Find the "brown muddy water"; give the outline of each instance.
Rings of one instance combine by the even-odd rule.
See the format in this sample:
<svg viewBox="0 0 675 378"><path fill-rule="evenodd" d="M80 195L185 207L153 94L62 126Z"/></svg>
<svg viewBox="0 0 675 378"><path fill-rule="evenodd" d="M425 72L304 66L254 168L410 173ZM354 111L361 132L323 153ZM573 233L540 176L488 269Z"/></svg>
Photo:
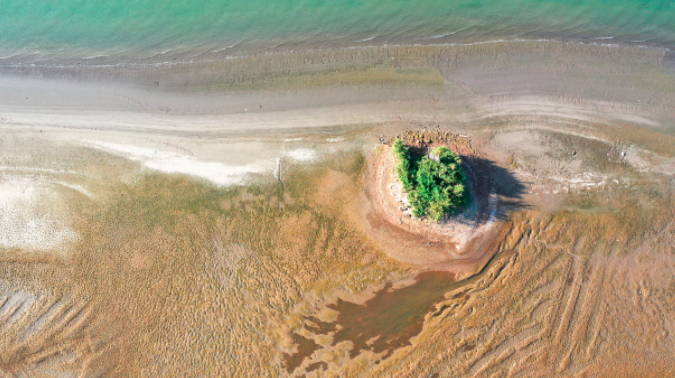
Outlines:
<svg viewBox="0 0 675 378"><path fill-rule="evenodd" d="M411 339L421 333L427 314L439 315L448 307L434 308L438 303L443 301L447 293L459 290L452 298L462 297L465 301L471 296L467 293L475 283L488 277L494 278L504 268L505 264L518 253L514 250L506 250L495 254L481 272L468 279L457 281L454 273L439 271L429 271L418 274L415 284L394 290L390 281L370 299L363 304L359 304L338 299L337 303L326 306L338 312L336 322L323 322L314 317L306 317L307 329L314 334L333 335L332 346L344 341L351 341L353 345L349 357L354 358L363 351L369 351L380 355L380 361L388 357L397 349L411 344ZM306 357L310 357L322 347L306 337L294 333L293 338L298 346L298 352L294 354L284 354L285 367L291 373L302 364ZM318 369L322 366L311 364L312 369ZM468 345L467 351L476 346Z"/></svg>
<svg viewBox="0 0 675 378"><path fill-rule="evenodd" d="M294 354L284 354L284 362L289 372L293 371L299 366L300 366L305 358L311 356L312 353L318 349L319 345L314 342L314 340L306 338L302 336L297 334L293 334L292 336L294 343L298 344L298 352ZM314 368L314 367L318 368L315 363L310 367Z"/></svg>
<svg viewBox="0 0 675 378"><path fill-rule="evenodd" d="M448 272L431 271L420 273L413 285L394 290L390 281L370 299L363 304L354 303L338 299L337 303L326 306L339 313L335 323L322 322L312 316L306 319L313 324L307 327L318 334L328 334L334 332L333 344L350 340L354 345L350 353L352 359L365 349L378 354L384 352L383 359L389 356L394 350L410 344L410 339L420 333L423 327L425 316L431 310L433 305L443 299L444 295L455 281L455 275ZM310 356L321 347L307 338L294 334L293 339L298 345L298 353L291 355L286 353L283 358L290 373L301 365L305 357Z"/></svg>

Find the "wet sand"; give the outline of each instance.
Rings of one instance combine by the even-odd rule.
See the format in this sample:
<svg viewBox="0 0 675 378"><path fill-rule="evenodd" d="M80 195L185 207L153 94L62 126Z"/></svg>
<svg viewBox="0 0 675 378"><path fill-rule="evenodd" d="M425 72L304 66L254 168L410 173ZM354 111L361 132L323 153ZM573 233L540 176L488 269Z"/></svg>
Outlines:
<svg viewBox="0 0 675 378"><path fill-rule="evenodd" d="M670 72L672 59L665 51L543 42L480 45L371 48L252 57L240 61L139 67L39 67L5 70L0 81L0 166L4 193L29 193L0 203L18 224L39 224L35 235L56 235L51 228L63 225L73 238L56 249L30 245L12 232L12 245L1 246L0 317L0 370L5 374L59 372L88 375L171 375L242 376L246 375L369 376L593 375L610 365L623 372L666 371L672 367L672 258L675 155L675 77ZM421 232L414 239L380 222L369 189L374 147L408 129L419 135L450 132L470 139L486 160L513 176L511 182L500 176L493 181L521 183L523 207L507 207L498 220L500 233L480 248L487 253L451 281L428 261L405 255L406 243L419 246L432 241ZM493 255L501 256L498 263L484 267ZM363 227L368 224L380 227L380 235ZM452 271L452 258L439 264Z"/></svg>

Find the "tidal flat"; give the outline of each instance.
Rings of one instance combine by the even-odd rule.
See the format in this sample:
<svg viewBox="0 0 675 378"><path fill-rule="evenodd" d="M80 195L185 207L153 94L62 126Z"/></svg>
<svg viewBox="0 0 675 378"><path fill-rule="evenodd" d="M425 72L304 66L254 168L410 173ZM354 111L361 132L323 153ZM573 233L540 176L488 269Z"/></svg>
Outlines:
<svg viewBox="0 0 675 378"><path fill-rule="evenodd" d="M515 41L462 45L402 46L295 51L206 62L136 65L2 66L0 82L0 376L242 376L371 377L668 375L674 367L672 332L675 251L675 79L666 50L556 42ZM398 135L422 149L440 143L459 144L486 199L485 216L438 224L403 219L386 161L387 142Z"/></svg>

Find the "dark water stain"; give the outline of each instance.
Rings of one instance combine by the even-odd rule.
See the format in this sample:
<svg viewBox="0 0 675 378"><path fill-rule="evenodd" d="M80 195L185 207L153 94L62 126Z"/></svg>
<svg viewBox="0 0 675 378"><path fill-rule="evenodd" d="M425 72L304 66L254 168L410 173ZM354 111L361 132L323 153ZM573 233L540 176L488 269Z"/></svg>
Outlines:
<svg viewBox="0 0 675 378"><path fill-rule="evenodd" d="M336 328L336 323L324 322L314 317L310 316L305 318L306 320L305 325L307 329L312 331L316 333L323 334L334 331Z"/></svg>
<svg viewBox="0 0 675 378"><path fill-rule="evenodd" d="M410 339L420 333L422 329L425 315L431 310L433 305L443 299L444 295L454 281L454 274L447 272L425 272L417 275L417 280L413 285L392 291L390 282L372 298L362 305L340 300L336 304L327 306L339 312L336 323L342 327L334 333L334 343L350 340L355 345L350 353L352 358L356 356L363 350L367 350L377 353L386 352L383 358L387 357L396 349L410 344ZM326 333L330 329L321 329Z"/></svg>
<svg viewBox="0 0 675 378"><path fill-rule="evenodd" d="M571 286L572 285L574 281L574 277L572 276L571 276L565 281L567 282L565 282L567 286Z"/></svg>
<svg viewBox="0 0 675 378"><path fill-rule="evenodd" d="M326 371L328 370L328 364L325 362L318 362L308 366L306 372L308 373L319 369L323 367L323 370Z"/></svg>
<svg viewBox="0 0 675 378"><path fill-rule="evenodd" d="M460 348L461 353L462 352L466 352L474 350L476 347L476 345L474 344L467 344Z"/></svg>
<svg viewBox="0 0 675 378"><path fill-rule="evenodd" d="M305 358L310 356L318 349L318 345L312 339L308 339L298 334L293 334L292 337L295 343L298 344L298 352L294 354L283 354L284 364L286 368L289 373L293 372L298 366L300 366Z"/></svg>

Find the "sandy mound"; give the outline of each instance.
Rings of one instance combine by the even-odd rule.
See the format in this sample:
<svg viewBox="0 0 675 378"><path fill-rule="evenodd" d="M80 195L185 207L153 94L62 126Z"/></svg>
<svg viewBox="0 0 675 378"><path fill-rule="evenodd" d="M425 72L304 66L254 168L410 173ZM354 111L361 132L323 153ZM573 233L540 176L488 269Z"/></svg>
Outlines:
<svg viewBox="0 0 675 378"><path fill-rule="evenodd" d="M483 266L496 251L491 245L500 232L499 220L501 219L503 205L495 189L494 180L504 170L474 153L469 156L470 150L456 146L452 147L463 156L467 168L472 199L470 206L465 212L456 217L446 219L439 223L431 222L413 217L405 194L395 172L396 163L389 146L381 145L374 150L370 158L371 162L367 175L368 185L368 204L364 205L362 213L366 230L375 242L391 257L402 262L427 269L451 271L461 276L471 275Z"/></svg>

